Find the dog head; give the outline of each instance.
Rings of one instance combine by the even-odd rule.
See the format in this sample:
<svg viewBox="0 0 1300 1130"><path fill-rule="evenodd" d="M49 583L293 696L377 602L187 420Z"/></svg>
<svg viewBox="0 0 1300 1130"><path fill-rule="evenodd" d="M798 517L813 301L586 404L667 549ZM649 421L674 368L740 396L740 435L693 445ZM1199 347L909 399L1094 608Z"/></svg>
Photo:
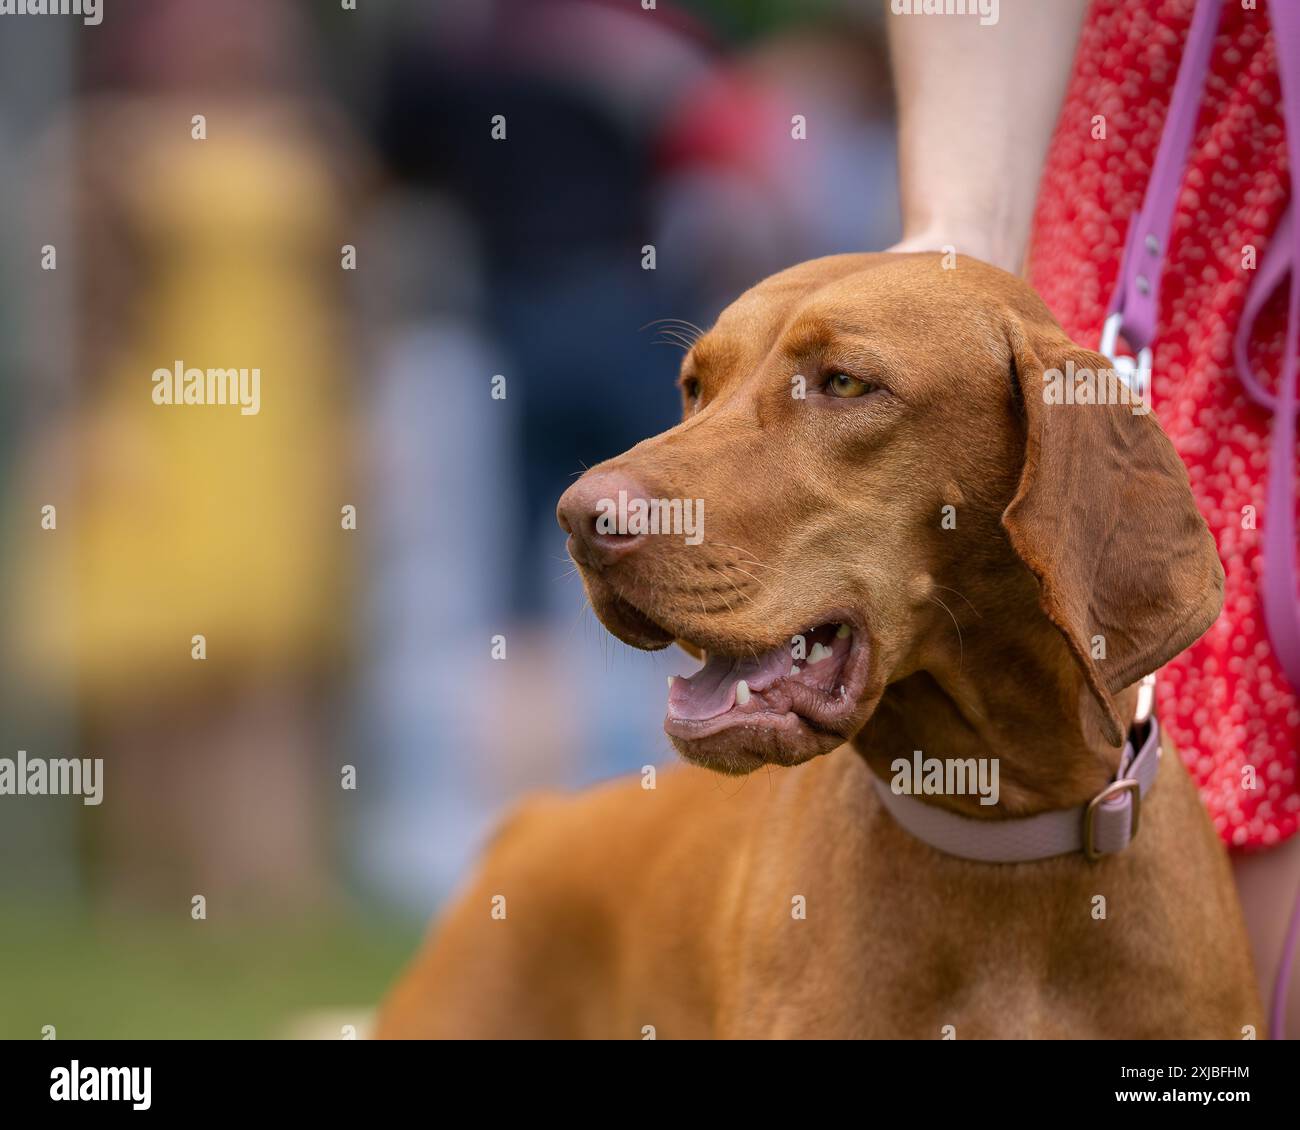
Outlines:
<svg viewBox="0 0 1300 1130"><path fill-rule="evenodd" d="M1085 700L1095 729L1113 746L1123 741L1115 694L1192 643L1215 620L1222 600L1222 570L1179 459L1154 419L1132 403L1096 403L1103 380L1088 394L1072 394L1109 362L1072 344L1031 289L1010 275L972 260L946 271L936 255L863 254L814 260L774 275L738 298L691 347L680 368L683 422L587 472L562 496L557 511L595 612L611 633L635 647L655 650L676 641L706 660L698 673L670 685L665 729L683 756L726 772L747 772L764 763L796 764L861 732L890 686L913 676L1014 665L1026 647L1054 654L1065 684L1049 691Z"/></svg>

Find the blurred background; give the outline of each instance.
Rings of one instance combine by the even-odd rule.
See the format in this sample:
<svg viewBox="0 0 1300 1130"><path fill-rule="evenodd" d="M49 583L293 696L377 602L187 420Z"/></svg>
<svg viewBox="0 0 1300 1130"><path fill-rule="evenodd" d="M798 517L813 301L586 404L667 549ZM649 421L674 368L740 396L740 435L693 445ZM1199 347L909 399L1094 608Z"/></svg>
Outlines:
<svg viewBox="0 0 1300 1130"><path fill-rule="evenodd" d="M358 1032L505 808L527 790L574 787L673 757L661 727L666 675L692 669L684 653L639 654L607 636L589 612L554 520L554 502L575 473L676 422L679 339L767 273L811 256L886 246L897 237L896 171L881 3L863 0L539 0L221 0L106 0L99 27L70 16L0 16L0 758L103 758L104 803L85 807L77 797L0 797L0 1037L266 1037ZM153 404L151 373L184 366L261 368L261 410Z"/></svg>

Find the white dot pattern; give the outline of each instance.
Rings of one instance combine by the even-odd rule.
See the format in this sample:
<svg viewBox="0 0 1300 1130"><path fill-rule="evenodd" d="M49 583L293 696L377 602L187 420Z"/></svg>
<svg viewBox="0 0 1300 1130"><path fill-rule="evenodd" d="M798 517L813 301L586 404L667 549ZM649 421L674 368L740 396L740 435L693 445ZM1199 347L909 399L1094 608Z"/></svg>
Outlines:
<svg viewBox="0 0 1300 1130"><path fill-rule="evenodd" d="M1260 592L1270 417L1247 398L1236 376L1231 349L1250 281L1289 198L1284 124L1266 3L1254 11L1226 3L1175 218L1162 286L1153 372L1154 411L1186 464L1199 507L1215 537L1227 574L1224 613L1203 639L1161 670L1157 688L1158 714L1198 784L1217 831L1231 847L1247 849L1273 845L1294 834L1300 821L1300 703L1273 654L1264 623ZM1033 229L1029 276L1069 334L1083 344L1095 345L1115 281L1129 218L1141 205L1194 5L1193 0L1133 4L1124 0L1094 0L1086 21L1067 95L1048 158ZM1265 386L1274 389L1284 342L1284 284L1265 306L1257 322L1249 357ZM1094 139L1093 117L1106 118L1106 137Z"/></svg>

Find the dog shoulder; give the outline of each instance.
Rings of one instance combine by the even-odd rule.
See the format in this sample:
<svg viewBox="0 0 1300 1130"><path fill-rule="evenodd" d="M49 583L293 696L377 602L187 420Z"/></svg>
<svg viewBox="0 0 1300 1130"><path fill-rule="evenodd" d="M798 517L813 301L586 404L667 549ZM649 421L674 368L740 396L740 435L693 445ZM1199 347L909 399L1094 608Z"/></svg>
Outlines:
<svg viewBox="0 0 1300 1130"><path fill-rule="evenodd" d="M653 795L667 778L677 779L679 769L660 774L619 779L570 795L546 791L524 797L508 812L488 841L471 881L438 917L421 950L380 1009L376 1032L381 1039L580 1034L600 1021L582 1014L592 986L613 975L618 959L614 909L636 861L655 849ZM683 790L668 785L664 792L677 797Z"/></svg>

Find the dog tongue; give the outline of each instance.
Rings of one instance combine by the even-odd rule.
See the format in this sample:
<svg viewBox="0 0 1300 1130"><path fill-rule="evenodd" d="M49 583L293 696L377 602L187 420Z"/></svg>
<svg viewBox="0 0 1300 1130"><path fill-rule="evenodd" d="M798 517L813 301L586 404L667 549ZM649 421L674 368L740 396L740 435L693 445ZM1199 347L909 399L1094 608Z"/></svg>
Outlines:
<svg viewBox="0 0 1300 1130"><path fill-rule="evenodd" d="M668 696L669 714L679 719L701 721L715 717L731 709L735 704L737 681L745 680L751 691L762 691L777 679L789 673L791 662L789 648L780 646L759 656L740 659L711 654L702 668L690 677L675 677Z"/></svg>

